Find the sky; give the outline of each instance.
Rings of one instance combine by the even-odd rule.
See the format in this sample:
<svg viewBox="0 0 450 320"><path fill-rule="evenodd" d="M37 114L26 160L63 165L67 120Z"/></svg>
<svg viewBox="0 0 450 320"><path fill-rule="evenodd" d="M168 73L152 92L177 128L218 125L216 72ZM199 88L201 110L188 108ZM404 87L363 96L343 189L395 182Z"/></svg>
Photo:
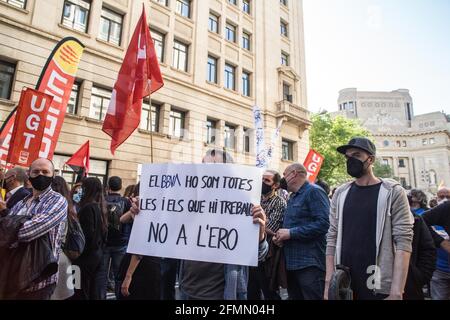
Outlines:
<svg viewBox="0 0 450 320"><path fill-rule="evenodd" d="M308 99L308 108L315 112L321 110L336 111L339 91L345 88L357 88L364 91L390 91L402 88L409 89L413 100L415 115L437 111L444 111L450 114L450 0L303 0L304 10L306 64Z"/></svg>

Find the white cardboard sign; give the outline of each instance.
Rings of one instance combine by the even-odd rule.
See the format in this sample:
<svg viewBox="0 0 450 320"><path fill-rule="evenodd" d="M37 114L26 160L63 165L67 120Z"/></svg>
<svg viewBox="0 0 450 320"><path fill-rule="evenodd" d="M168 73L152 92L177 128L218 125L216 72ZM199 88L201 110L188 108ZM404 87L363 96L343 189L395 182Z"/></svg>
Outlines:
<svg viewBox="0 0 450 320"><path fill-rule="evenodd" d="M239 265L256 266L258 262L258 241L259 225L253 223L251 212L252 206L260 203L262 179L262 169L240 165L220 164L143 164L140 185L140 213L135 218L127 252L141 255Z"/></svg>

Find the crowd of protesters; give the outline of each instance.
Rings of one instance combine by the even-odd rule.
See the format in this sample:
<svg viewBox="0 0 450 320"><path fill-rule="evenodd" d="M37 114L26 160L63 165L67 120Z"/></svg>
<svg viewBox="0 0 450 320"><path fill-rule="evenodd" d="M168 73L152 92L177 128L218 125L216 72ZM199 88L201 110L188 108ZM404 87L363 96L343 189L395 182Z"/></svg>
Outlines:
<svg viewBox="0 0 450 320"><path fill-rule="evenodd" d="M83 178L70 189L64 178L55 175L53 163L46 159L36 159L27 171L18 167L1 174L6 194L0 205L0 299L65 300L104 300L110 297L120 300L281 300L280 289L286 289L290 300L348 299L359 300L401 299L420 300L428 297L435 300L450 300L449 232L450 224L450 189L442 187L431 200L423 191L415 189L407 192L396 180L376 178L373 171L376 155L375 145L367 138L355 138L337 150L347 161L347 171L353 180L330 191L330 187L322 179L310 184L305 167L297 162L289 166L282 173L267 169L262 176L261 205L252 206L253 222L259 226L258 266L254 267L134 255L126 252L135 216L139 214L139 184L123 187L121 177L111 176L104 187L96 177ZM226 151L212 149L204 156L203 163L234 163Z"/></svg>

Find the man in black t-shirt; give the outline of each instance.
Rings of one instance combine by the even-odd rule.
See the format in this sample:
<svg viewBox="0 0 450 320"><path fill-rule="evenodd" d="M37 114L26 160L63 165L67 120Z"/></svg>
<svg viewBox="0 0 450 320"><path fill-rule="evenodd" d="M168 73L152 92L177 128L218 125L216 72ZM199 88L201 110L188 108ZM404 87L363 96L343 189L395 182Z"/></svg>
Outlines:
<svg viewBox="0 0 450 320"><path fill-rule="evenodd" d="M347 144L336 149L347 158L347 173L356 179L338 188L333 196L330 214L330 227L327 237L325 299L328 299L328 290L336 265L342 265L349 268L354 299L363 300L373 300L382 299L401 300L403 296L412 248L413 230L414 220L410 210L406 193L399 183L393 180L377 178L373 172L373 164L375 163L376 149L374 144L366 138L354 138Z"/></svg>

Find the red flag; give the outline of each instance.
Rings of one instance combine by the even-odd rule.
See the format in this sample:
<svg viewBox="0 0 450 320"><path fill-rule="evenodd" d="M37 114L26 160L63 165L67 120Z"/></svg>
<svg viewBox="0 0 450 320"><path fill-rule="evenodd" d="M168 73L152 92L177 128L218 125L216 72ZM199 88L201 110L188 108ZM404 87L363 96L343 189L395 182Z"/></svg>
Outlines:
<svg viewBox="0 0 450 320"><path fill-rule="evenodd" d="M18 164L22 166L27 167L36 159L40 157L39 155L42 142L49 109L53 101L53 97L47 94L28 88L26 88L21 94L14 123L6 162L12 164Z"/></svg>
<svg viewBox="0 0 450 320"><path fill-rule="evenodd" d="M319 173L324 160L324 157L312 149L311 149L308 154L304 162L304 165L307 171L308 178L309 182L314 183Z"/></svg>
<svg viewBox="0 0 450 320"><path fill-rule="evenodd" d="M141 15L128 48L116 82L114 88L102 130L112 138L110 149L113 155L118 147L130 136L139 125L141 116L142 99L164 86L155 49L149 30L144 7Z"/></svg>
<svg viewBox="0 0 450 320"><path fill-rule="evenodd" d="M89 139L85 144L81 146L79 150L73 154L73 156L65 163L68 165L76 172L85 176L88 174L89 170L89 162L90 154Z"/></svg>

